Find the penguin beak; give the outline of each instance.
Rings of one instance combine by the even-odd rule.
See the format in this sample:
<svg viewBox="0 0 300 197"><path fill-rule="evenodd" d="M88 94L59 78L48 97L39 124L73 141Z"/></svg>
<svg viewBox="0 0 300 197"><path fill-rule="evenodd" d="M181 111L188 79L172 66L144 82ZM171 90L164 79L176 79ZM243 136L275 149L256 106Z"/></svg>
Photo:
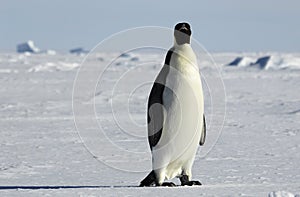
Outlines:
<svg viewBox="0 0 300 197"><path fill-rule="evenodd" d="M184 30L189 30L184 26L182 26L179 30L179 31Z"/></svg>

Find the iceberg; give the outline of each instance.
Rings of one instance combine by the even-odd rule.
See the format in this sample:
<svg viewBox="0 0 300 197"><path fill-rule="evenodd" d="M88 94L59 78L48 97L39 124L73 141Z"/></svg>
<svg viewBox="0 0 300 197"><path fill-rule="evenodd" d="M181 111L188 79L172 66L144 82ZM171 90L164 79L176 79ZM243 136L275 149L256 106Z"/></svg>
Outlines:
<svg viewBox="0 0 300 197"><path fill-rule="evenodd" d="M256 67L260 69L264 69L266 70L270 68L280 69L281 68L283 63L283 59L281 57L275 56L265 56L258 58L257 61L249 65L255 67Z"/></svg>
<svg viewBox="0 0 300 197"><path fill-rule="evenodd" d="M246 57L238 57L233 60L233 61L226 65L228 66L232 66L243 67L251 65L254 61L253 60L253 59Z"/></svg>
<svg viewBox="0 0 300 197"><path fill-rule="evenodd" d="M79 54L88 53L89 51L82 48L83 47L80 47L76 48L69 50L70 53L75 54Z"/></svg>
<svg viewBox="0 0 300 197"><path fill-rule="evenodd" d="M17 45L17 52L20 53L30 52L31 53L37 53L41 50L35 46L33 41L31 40L27 41L26 43L22 43Z"/></svg>

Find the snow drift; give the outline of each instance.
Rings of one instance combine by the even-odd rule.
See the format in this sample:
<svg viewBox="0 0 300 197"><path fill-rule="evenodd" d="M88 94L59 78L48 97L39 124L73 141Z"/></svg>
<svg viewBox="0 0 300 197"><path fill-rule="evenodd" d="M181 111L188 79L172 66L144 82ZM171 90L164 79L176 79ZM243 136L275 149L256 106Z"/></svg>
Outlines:
<svg viewBox="0 0 300 197"><path fill-rule="evenodd" d="M268 197L295 197L295 195L289 192L283 191L277 191L275 192L276 191L269 193Z"/></svg>
<svg viewBox="0 0 300 197"><path fill-rule="evenodd" d="M33 67L29 69L28 68L28 72L45 72L64 71L70 71L79 67L79 65L78 63L60 62L52 63L54 62L45 62L47 63L40 64Z"/></svg>

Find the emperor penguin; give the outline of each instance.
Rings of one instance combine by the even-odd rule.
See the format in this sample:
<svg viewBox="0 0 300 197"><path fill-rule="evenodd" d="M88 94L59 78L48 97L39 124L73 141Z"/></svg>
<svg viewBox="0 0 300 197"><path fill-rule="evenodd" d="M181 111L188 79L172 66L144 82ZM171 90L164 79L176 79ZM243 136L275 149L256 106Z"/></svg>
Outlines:
<svg viewBox="0 0 300 197"><path fill-rule="evenodd" d="M148 139L152 156L152 171L141 181L140 186L177 186L172 182L164 182L175 177L179 178L182 186L202 185L199 181L192 180L192 168L198 147L204 144L206 136L206 128L204 112L204 101L201 80L196 56L191 46L191 28L188 23L183 22L176 25L174 31L174 45L169 50L166 55L163 67L156 78L149 95L148 102L147 119Z"/></svg>

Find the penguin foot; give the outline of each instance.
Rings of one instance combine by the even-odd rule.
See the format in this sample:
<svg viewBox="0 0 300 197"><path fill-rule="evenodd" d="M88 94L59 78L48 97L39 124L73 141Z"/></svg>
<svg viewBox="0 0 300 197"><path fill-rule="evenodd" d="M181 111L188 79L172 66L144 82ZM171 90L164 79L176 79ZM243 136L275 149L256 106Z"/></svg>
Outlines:
<svg viewBox="0 0 300 197"><path fill-rule="evenodd" d="M182 186L188 186L199 185L203 185L198 181L189 181L189 177L186 175L182 175L182 177L180 177L181 185Z"/></svg>
<svg viewBox="0 0 300 197"><path fill-rule="evenodd" d="M163 182L161 186L170 187L175 187L176 185L172 182Z"/></svg>
<svg viewBox="0 0 300 197"><path fill-rule="evenodd" d="M140 187L149 187L154 185L155 183L156 178L155 175L154 171L152 170L147 176L147 177L142 180L139 186Z"/></svg>
<svg viewBox="0 0 300 197"><path fill-rule="evenodd" d="M181 183L182 186L191 186L198 185L202 185L201 182L197 181L188 181L184 183Z"/></svg>

